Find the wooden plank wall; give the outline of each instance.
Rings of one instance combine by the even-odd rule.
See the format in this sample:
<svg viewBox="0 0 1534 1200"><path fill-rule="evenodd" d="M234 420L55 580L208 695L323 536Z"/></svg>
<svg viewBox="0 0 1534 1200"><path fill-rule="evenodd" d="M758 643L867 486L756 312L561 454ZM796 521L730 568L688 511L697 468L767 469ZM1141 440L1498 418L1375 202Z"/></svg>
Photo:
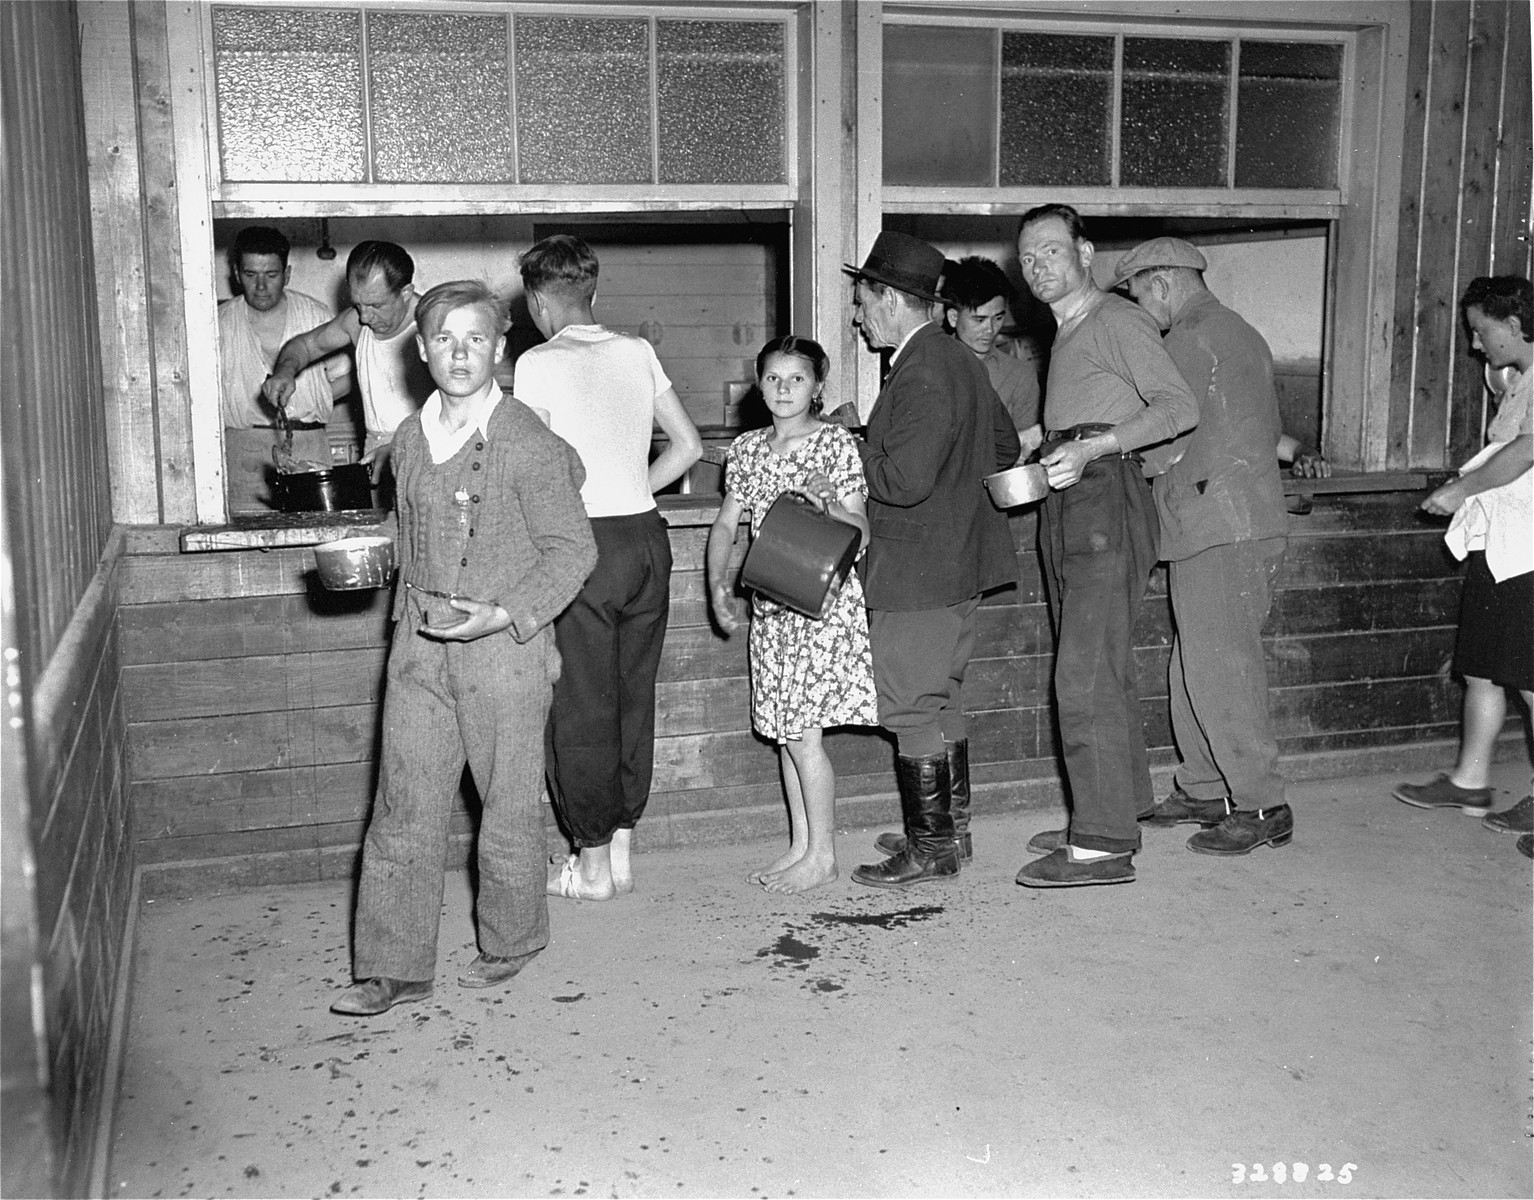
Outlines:
<svg viewBox="0 0 1534 1200"><path fill-rule="evenodd" d="M648 338L695 424L723 425L731 382L747 388L754 380L754 357L766 340L776 334L776 265L768 245L720 244L598 245L601 266L598 317L614 328Z"/></svg>
<svg viewBox="0 0 1534 1200"><path fill-rule="evenodd" d="M370 797L384 647L384 598L339 599L313 588L311 558L304 549L185 556L147 534L126 560L121 613L132 800L145 864L240 856L208 868L213 881L322 878L351 871ZM1284 751L1311 774L1347 767L1346 752L1449 738L1456 729L1458 691L1446 676L1459 590L1457 568L1441 549L1441 532L1414 520L1414 496L1318 499L1315 513L1300 521L1269 632L1273 699ZM679 845L782 834L786 829L774 749L750 733L745 637L723 640L708 623L703 572L706 526L673 527L672 619L660 673L655 792L640 831L641 843ZM1028 517L1014 520L1021 586L990 597L982 609L981 638L964 699L973 717L973 759L980 811L1049 803L1060 797L1049 689L1052 649ZM892 746L877 732L836 732L826 739L839 774L839 819L844 826L893 820ZM1161 765L1173 762L1164 688L1171 623L1159 572L1137 636L1150 742Z"/></svg>
<svg viewBox="0 0 1534 1200"><path fill-rule="evenodd" d="M112 525L107 465L88 190L81 133L81 99L72 5L7 4L9 32L3 73L5 157L4 290L4 384L0 412L8 505L13 523L12 551L17 567L18 634L25 677L35 679L61 636L95 570ZM57 56L39 62L33 52Z"/></svg>
<svg viewBox="0 0 1534 1200"><path fill-rule="evenodd" d="M1531 275L1530 207L1534 152L1531 148L1530 7L1526 0L1428 0L1411 5L1408 101L1401 199L1388 456L1392 468L1455 466L1480 448L1488 413L1479 360L1471 354L1458 316L1458 300L1471 278L1496 274Z"/></svg>
<svg viewBox="0 0 1534 1200"><path fill-rule="evenodd" d="M49 1131L55 1174L45 1194L82 1195L88 1186L101 1114L116 1086L107 1076L108 1047L134 864L124 786L124 728L117 647L116 575L121 539L113 533L95 290L76 7L71 3L0 4L0 85L5 157L3 196L3 393L0 397L0 446L13 621L6 639L20 677L7 685L22 696L24 791L5 798L25 815L25 848L35 869L27 902L36 933L30 961L18 961L8 944L3 970L30 982L41 966L40 1014L45 1025ZM8 1004L4 1041L31 1038L31 1019L18 1031ZM7 1123L0 1160L10 1162L15 1145Z"/></svg>

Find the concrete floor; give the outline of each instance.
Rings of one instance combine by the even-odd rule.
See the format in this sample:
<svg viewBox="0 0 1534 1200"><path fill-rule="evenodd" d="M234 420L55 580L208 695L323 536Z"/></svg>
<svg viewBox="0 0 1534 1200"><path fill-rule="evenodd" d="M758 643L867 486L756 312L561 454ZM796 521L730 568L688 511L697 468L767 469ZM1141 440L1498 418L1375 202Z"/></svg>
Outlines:
<svg viewBox="0 0 1534 1200"><path fill-rule="evenodd" d="M450 876L436 996L368 1021L331 1016L326 1006L348 979L349 884L285 886L147 905L141 919L129 1036L113 1139L109 1194L125 1196L1531 1196L1531 865L1513 843L1455 812L1422 812L1389 799L1390 777L1297 784L1294 844L1225 861L1186 852L1187 829L1148 832L1134 885L1035 892L1013 884L1028 836L1056 820L1050 812L977 819L975 864L958 881L889 894L850 883L850 867L870 860L871 830L839 837L843 880L803 897L772 897L742 878L777 852L766 843L636 855L637 894L603 906L551 900L553 943L511 986L483 993L457 988L454 973L474 956L465 877ZM1500 767L1501 808L1525 792L1527 767Z"/></svg>

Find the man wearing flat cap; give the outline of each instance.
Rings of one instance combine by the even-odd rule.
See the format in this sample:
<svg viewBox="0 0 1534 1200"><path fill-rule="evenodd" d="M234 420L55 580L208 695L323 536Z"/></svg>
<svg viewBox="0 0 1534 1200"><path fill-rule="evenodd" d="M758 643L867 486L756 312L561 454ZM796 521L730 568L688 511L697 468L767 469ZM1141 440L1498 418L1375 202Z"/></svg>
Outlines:
<svg viewBox="0 0 1534 1200"><path fill-rule="evenodd" d="M897 739L896 772L905 836L883 835L878 846L892 856L854 871L854 880L873 887L902 888L927 879L956 875L970 853L968 739L960 691L974 643L980 593L1016 581L1016 557L1006 518L990 504L981 479L1017 461L1019 437L977 357L929 318L944 268L943 253L916 238L882 231L862 267L845 267L855 279L854 321L870 349L893 348L889 371L869 416L862 452L871 532L864 577L880 723Z"/></svg>
<svg viewBox="0 0 1534 1200"><path fill-rule="evenodd" d="M1032 209L1021 217L1018 246L1023 278L1037 298L1049 305L1057 324L1046 384L1042 455L1052 490L1040 506L1039 549L1056 644L1053 686L1071 811L1068 829L1040 832L1027 847L1043 856L1021 868L1016 882L1028 887L1065 887L1128 883L1136 878L1132 857L1141 844L1136 815L1154 805L1133 657L1133 631L1157 551L1158 526L1141 450L1169 441L1198 422L1198 403L1162 346L1156 324L1132 303L1097 287L1090 271L1095 251L1074 208L1052 204Z"/></svg>
<svg viewBox="0 0 1534 1200"><path fill-rule="evenodd" d="M1271 723L1261 634L1286 546L1287 516L1275 448L1282 433L1270 347L1252 326L1217 300L1204 284L1205 257L1182 238L1160 237L1133 248L1116 266L1114 286L1127 283L1131 296L1165 333L1164 346L1199 402L1199 424L1181 443L1174 462L1153 484L1175 625L1169 673L1170 716L1180 759L1172 792L1141 819L1152 826L1195 824L1205 827L1189 839L1189 849L1212 855L1243 855L1261 845L1286 846L1293 834L1293 819L1277 767L1278 750Z"/></svg>

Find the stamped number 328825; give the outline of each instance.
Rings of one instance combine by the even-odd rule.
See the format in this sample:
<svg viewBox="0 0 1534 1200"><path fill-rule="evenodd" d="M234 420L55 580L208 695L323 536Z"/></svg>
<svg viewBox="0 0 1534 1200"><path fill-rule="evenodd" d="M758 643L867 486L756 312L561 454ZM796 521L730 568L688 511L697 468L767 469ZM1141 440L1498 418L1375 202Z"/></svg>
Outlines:
<svg viewBox="0 0 1534 1200"><path fill-rule="evenodd" d="M1300 1162L1289 1164L1277 1162L1268 1167L1261 1163L1246 1164L1242 1163L1231 1164L1233 1174L1231 1182L1235 1184L1266 1182L1283 1183L1291 1179L1295 1182L1303 1182L1309 1177L1310 1169L1308 1163ZM1315 1178L1319 1182L1335 1181L1345 1185L1350 1183L1358 1166L1350 1162L1345 1163L1334 1172L1332 1165L1324 1162L1318 1165Z"/></svg>

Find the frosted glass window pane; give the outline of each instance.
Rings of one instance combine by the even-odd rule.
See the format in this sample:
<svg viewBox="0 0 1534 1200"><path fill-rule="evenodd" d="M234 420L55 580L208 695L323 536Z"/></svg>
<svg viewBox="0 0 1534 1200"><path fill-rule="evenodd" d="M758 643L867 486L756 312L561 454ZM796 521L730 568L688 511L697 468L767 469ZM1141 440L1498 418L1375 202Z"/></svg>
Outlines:
<svg viewBox="0 0 1534 1200"><path fill-rule="evenodd" d="M701 21L657 21L658 156L661 183L778 182L785 180L783 27L779 24Z"/></svg>
<svg viewBox="0 0 1534 1200"><path fill-rule="evenodd" d="M1110 127L1114 81L1114 41L1110 38L1006 32L1002 38L1000 161L1001 185L1105 186L1111 183L1111 148Z"/></svg>
<svg viewBox="0 0 1534 1200"><path fill-rule="evenodd" d="M1124 38L1120 183L1126 186L1227 187L1226 169L1228 148L1230 57L1230 43L1174 39Z"/></svg>
<svg viewBox="0 0 1534 1200"><path fill-rule="evenodd" d="M511 181L514 175L506 17L451 14L370 12L368 16L369 71L374 169L376 181Z"/></svg>
<svg viewBox="0 0 1534 1200"><path fill-rule="evenodd" d="M1240 49L1239 96L1236 157L1236 184L1241 187L1336 188L1342 103L1343 46L1335 44L1242 41Z"/></svg>
<svg viewBox="0 0 1534 1200"><path fill-rule="evenodd" d="M216 98L222 176L232 181L356 181L365 179L359 12L317 9L243 8L216 6L212 12Z"/></svg>
<svg viewBox="0 0 1534 1200"><path fill-rule="evenodd" d="M644 20L518 17L515 24L516 93L521 182L652 182L651 158L649 22Z"/></svg>
<svg viewBox="0 0 1534 1200"><path fill-rule="evenodd" d="M997 72L995 30L888 25L884 27L883 180L886 185L951 185L992 186L995 175L995 95Z"/></svg>

